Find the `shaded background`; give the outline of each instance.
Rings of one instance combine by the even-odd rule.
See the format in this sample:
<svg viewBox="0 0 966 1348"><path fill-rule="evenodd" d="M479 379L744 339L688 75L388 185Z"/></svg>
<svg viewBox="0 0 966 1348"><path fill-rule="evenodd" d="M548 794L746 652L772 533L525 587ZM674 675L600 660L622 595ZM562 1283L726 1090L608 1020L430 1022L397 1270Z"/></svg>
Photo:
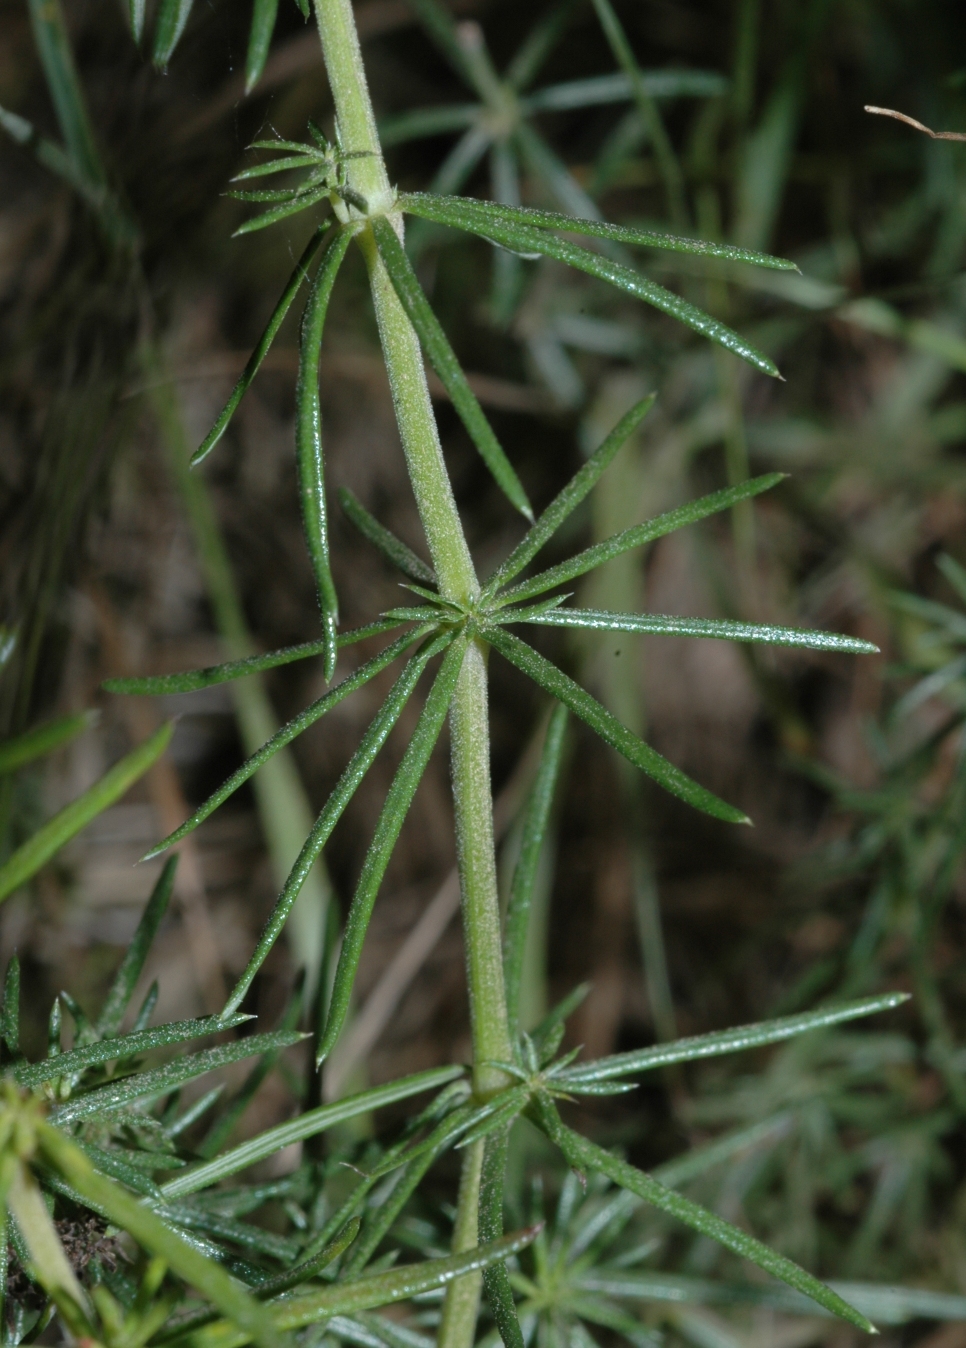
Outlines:
<svg viewBox="0 0 966 1348"><path fill-rule="evenodd" d="M644 256L650 274L722 314L776 357L787 383L752 375L655 314L549 264L525 264L516 304L493 304L493 253L479 241L425 238L419 273L533 502L543 506L634 399L655 388L658 406L557 549L575 547L753 470L791 474L746 517L715 520L609 566L579 596L596 606L792 622L855 633L883 647L877 659L757 652L710 642L549 635L538 642L683 768L753 816L754 829L728 829L625 781L612 754L575 727L544 884L546 945L532 950L530 1016L585 979L593 986L570 1031L594 1055L809 1006L833 992L914 987L920 1008L879 1027L910 1048L857 1067L843 1049L742 1096L741 1064L669 1079L588 1117L588 1125L651 1165L740 1117L757 1118L793 1099L829 1100L827 1123L795 1136L734 1201L795 1256L852 1276L917 1278L966 1291L963 1171L964 896L959 869L957 703L928 698L898 730L888 717L916 662L920 629L889 601L896 589L960 604L936 557L966 558L964 540L966 150L863 114L863 103L892 105L943 127L966 127L966 13L956 3L637 0L617 6L643 68L717 71L732 82L720 95L660 102L684 172L690 227L795 258L802 277L703 270ZM163 672L219 661L225 652L174 456L191 452L219 410L313 225L303 216L238 241L228 238L248 211L223 195L254 137L303 137L308 117L331 129L331 104L314 34L285 0L267 73L249 98L242 89L248 12L218 0L197 9L168 73L158 73L133 49L118 6L74 2L68 16L81 76L112 182L141 233L140 262L110 250L74 194L6 141L0 148L0 617L21 639L0 691L0 731L15 732L53 712L100 707L101 723L42 772L21 774L2 799L8 848L169 714L181 715L167 763L106 814L0 914L0 957L21 953L34 1047L58 988L96 1006L157 873L132 861L242 761L244 739L230 687L151 704L98 690L109 674ZM250 632L259 650L317 638L318 624L295 490L293 414L297 327L292 317L204 474ZM255 797L245 789L200 830L144 984L157 976L166 1019L218 1008L221 987L241 971L278 888ZM321 376L330 490L345 485L417 550L421 544L359 260L350 254L331 305ZM333 1090L469 1055L461 940L456 921L423 942L364 1063L349 1063ZM454 865L445 744L441 743L411 811L376 908L357 988L363 1006ZM614 139L628 102L539 115L534 123L608 219L667 224L666 197L650 145ZM360 0L356 8L379 116L471 97L403 0ZM480 570L495 566L521 533L448 406L437 404L447 460ZM511 809L544 708L536 691L493 658L493 787ZM294 753L307 802L318 810L390 681L383 675L298 741ZM335 897L345 906L418 705L410 707L325 851ZM357 626L400 599L395 577L334 507L333 549L344 624ZM57 136L24 7L0 5L0 103ZM574 7L537 87L612 72L615 64L589 5ZM459 20L479 23L501 70L545 7L460 0ZM441 134L390 148L390 173L402 188L426 187L455 140ZM264 685L280 720L324 691L317 661L273 671ZM282 1013L298 961L280 944L254 987L249 1006L269 1025ZM251 1107L243 1127L251 1132L292 1109L297 1054ZM927 923L915 905L934 880L939 852L947 865L941 905ZM937 736L918 772L895 773L904 749ZM164 364L148 371L137 352L147 333L159 342ZM525 173L524 200L555 206L542 181ZM465 190L489 194L485 161ZM876 1154L876 1135L901 1142Z"/></svg>

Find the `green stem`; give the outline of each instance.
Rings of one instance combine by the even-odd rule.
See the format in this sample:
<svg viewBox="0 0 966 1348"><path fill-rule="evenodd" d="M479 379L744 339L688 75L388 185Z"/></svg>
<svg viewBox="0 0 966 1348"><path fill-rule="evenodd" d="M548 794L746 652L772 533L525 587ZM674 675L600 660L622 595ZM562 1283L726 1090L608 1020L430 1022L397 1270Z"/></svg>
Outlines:
<svg viewBox="0 0 966 1348"><path fill-rule="evenodd" d="M493 830L485 642L470 641L451 705L453 788L467 958L476 1091L488 1095L505 1085L503 1072L488 1063L511 1059L502 966L502 949ZM418 340L379 255L371 228L363 227L358 237L368 267L375 312L409 473L442 596L471 605L480 590L444 462ZM385 213L402 237L402 218L392 211L393 197L381 152L350 0L316 0L317 21L342 141L347 150L365 155L347 162L351 187L367 200L369 214ZM472 1348L481 1286L478 1274L457 1280L448 1291L439 1338L440 1348ZM453 1249L473 1248L478 1242L478 1215L483 1143L468 1148L462 1174Z"/></svg>

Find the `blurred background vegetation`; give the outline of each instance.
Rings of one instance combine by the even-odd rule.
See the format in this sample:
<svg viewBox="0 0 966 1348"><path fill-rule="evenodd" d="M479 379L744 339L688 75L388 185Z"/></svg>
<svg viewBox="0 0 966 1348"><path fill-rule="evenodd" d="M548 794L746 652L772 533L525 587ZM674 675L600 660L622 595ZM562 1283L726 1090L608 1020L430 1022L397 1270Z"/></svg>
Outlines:
<svg viewBox="0 0 966 1348"><path fill-rule="evenodd" d="M633 0L615 5L643 80L587 3L357 0L358 21L394 179L731 241L795 259L800 276L648 256L641 266L747 334L781 366L779 385L590 279L443 232L410 231L421 277L533 502L544 505L633 400L656 389L658 406L560 546L608 533L753 471L790 474L762 503L608 564L580 597L596 606L828 626L877 642L874 660L632 636L585 645L548 631L544 641L664 754L753 816L754 829L729 830L632 781L591 733L572 728L526 980L530 1024L578 982L592 984L569 1033L595 1055L894 987L915 993L909 1007L858 1031L823 1033L758 1057L655 1076L649 1088L586 1112L585 1127L651 1168L736 1126L763 1125L741 1159L702 1178L696 1195L822 1274L966 1293L966 570L966 149L864 114L864 103L898 107L937 128L966 129L966 10L932 0ZM28 1046L41 1043L49 1000L61 987L96 1005L158 872L131 863L238 764L246 747L323 690L315 661L276 670L263 686L210 689L159 705L97 691L108 674L167 672L319 635L292 469L296 325L286 326L214 460L189 482L183 466L225 399L313 225L306 219L232 241L247 210L223 194L253 138L303 138L309 117L331 133L331 105L314 30L286 0L262 79L245 94L246 7L217 0L196 7L168 71L157 71L132 46L119 5L72 0L66 14L92 127L120 231L8 139L0 147L0 622L15 636L0 681L0 737L57 714L98 706L101 721L45 765L0 779L0 846L6 852L174 711L181 714L169 757L0 913L0 959L20 951ZM328 1071L326 1093L468 1055L445 746L440 747L404 829L364 955L357 1018ZM201 829L179 868L178 902L151 957L165 1019L215 1010L245 961L292 853L287 830L326 796L381 693L371 684L305 737L271 789L244 794ZM358 258L339 277L321 369L330 490L345 485L416 549L420 541ZM284 1013L298 965L319 966L326 895L348 896L401 747L393 739L340 823L287 949L276 948L246 1006L271 1025ZM510 873L517 809L545 709L534 692L494 662L494 781ZM519 530L444 401L439 421L469 537L485 570L509 551ZM23 0L0 3L0 104L54 139L59 134ZM657 1317L698 1347L842 1340L852 1331L822 1323L665 1309ZM333 560L348 626L399 600L389 572L335 510ZM699 1280L729 1263L720 1248L676 1235L652 1220L653 1266ZM240 1125L248 1132L285 1116L301 1089L298 1050L281 1058ZM963 1322L937 1330L910 1312L895 1341L966 1348Z"/></svg>

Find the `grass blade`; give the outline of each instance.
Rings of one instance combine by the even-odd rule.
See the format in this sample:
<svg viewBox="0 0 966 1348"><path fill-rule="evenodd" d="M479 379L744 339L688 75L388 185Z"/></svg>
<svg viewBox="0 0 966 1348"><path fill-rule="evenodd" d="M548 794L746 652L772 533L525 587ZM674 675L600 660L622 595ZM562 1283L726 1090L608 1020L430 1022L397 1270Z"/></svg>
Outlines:
<svg viewBox="0 0 966 1348"><path fill-rule="evenodd" d="M85 793L62 810L12 854L0 870L0 901L6 898L34 875L63 846L97 816L122 797L132 784L146 772L165 750L173 733L174 723L168 722L113 767Z"/></svg>
<svg viewBox="0 0 966 1348"><path fill-rule="evenodd" d="M429 660L449 643L451 636L445 633L414 656L401 673L339 779L303 846L294 864L245 970L232 990L222 1014L229 1015L240 1005L256 974L282 931L307 875L331 834L335 826L399 717Z"/></svg>
<svg viewBox="0 0 966 1348"><path fill-rule="evenodd" d="M624 415L594 453L555 498L517 546L487 581L483 590L483 596L488 598L517 575L542 548L571 513L585 498L596 484L621 447L652 408L657 394L650 394L639 402Z"/></svg>
<svg viewBox="0 0 966 1348"><path fill-rule="evenodd" d="M509 619L501 614L500 622L517 621L552 626L676 636L700 637L742 642L758 643L815 650L865 654L876 654L879 648L872 643L845 635L821 631L725 620L713 620L655 614L626 614L587 609L543 609L530 615L527 610L521 611L520 616Z"/></svg>
<svg viewBox="0 0 966 1348"><path fill-rule="evenodd" d="M704 1235L713 1239L810 1298L825 1309L865 1332L876 1333L873 1325L835 1292L792 1261L717 1215L661 1184L651 1176L614 1156L564 1125L551 1101L545 1098L538 1102L540 1124L572 1165L581 1171L589 1169L600 1172L625 1189Z"/></svg>
<svg viewBox="0 0 966 1348"><path fill-rule="evenodd" d="M426 632L425 627L404 635L283 726L224 783L184 824L146 853L142 860L149 860L179 841L192 831L246 781L279 749L293 740L350 694L362 686L400 655Z"/></svg>
<svg viewBox="0 0 966 1348"><path fill-rule="evenodd" d="M538 772L526 807L520 853L513 875L505 922L503 957L507 1012L511 1036L514 1042L519 1031L519 1008L521 984L533 888L560 767L567 720L567 707L557 704L552 712L547 729Z"/></svg>
<svg viewBox="0 0 966 1348"><path fill-rule="evenodd" d="M517 475L506 456L468 383L454 352L421 287L405 251L390 222L384 217L371 222L380 253L398 296L434 369L440 378L469 435L494 478L512 504L529 520L533 520L532 509Z"/></svg>
<svg viewBox="0 0 966 1348"><path fill-rule="evenodd" d="M370 1274L289 1298L273 1309L273 1321L276 1331L284 1332L315 1324L333 1315L350 1314L402 1301L448 1285L457 1279L482 1270L493 1263L503 1261L527 1247L535 1239L540 1227L530 1227L487 1245L479 1246L469 1251ZM250 1336L220 1322L177 1341L187 1348L240 1348Z"/></svg>
<svg viewBox="0 0 966 1348"><path fill-rule="evenodd" d="M633 1074L674 1063L702 1059L782 1041L806 1032L827 1027L894 1008L909 999L909 994L894 992L878 996L826 1007L814 1011L683 1039L628 1053L609 1056L588 1064L571 1068L560 1078L571 1085Z"/></svg>
<svg viewBox="0 0 966 1348"><path fill-rule="evenodd" d="M29 763L53 751L96 723L100 714L95 711L85 711L78 714L69 715L44 724L0 744L0 776L12 773Z"/></svg>
<svg viewBox="0 0 966 1348"><path fill-rule="evenodd" d="M147 955L166 912L173 889L178 859L177 854L167 860L150 896L132 940L127 949L103 1004L95 1028L99 1037L106 1038L116 1035L142 971Z"/></svg>
<svg viewBox="0 0 966 1348"><path fill-rule="evenodd" d="M119 694L150 696L168 695L189 692L248 676L289 663L323 654L327 645L324 640L279 649L264 655L253 656L195 670L165 675L107 679L101 686L106 691ZM336 638L340 648L396 629L400 622L380 620L364 627L343 632Z"/></svg>
<svg viewBox="0 0 966 1348"><path fill-rule="evenodd" d="M170 59L184 31L193 7L193 0L162 0L156 24L153 57L154 64L164 72Z"/></svg>
<svg viewBox="0 0 966 1348"><path fill-rule="evenodd" d="M317 1062L321 1062L332 1049L344 1022L365 935L376 896L405 817L446 717L462 664L466 642L462 635L448 649L410 741L386 797L347 918L331 996L326 1026L317 1053Z"/></svg>
<svg viewBox="0 0 966 1348"><path fill-rule="evenodd" d="M371 515L349 488L339 488L339 498L342 509L363 536L369 541L395 566L405 575L415 582L432 586L437 584L436 576L431 567L394 534Z"/></svg>
<svg viewBox="0 0 966 1348"><path fill-rule="evenodd" d="M43 1122L38 1125L38 1137L42 1154L73 1187L153 1255L163 1258L173 1271L218 1307L244 1334L266 1348L276 1348L277 1337L268 1314L219 1264L201 1254L153 1213L112 1181L97 1172L83 1152L55 1128Z"/></svg>
<svg viewBox="0 0 966 1348"><path fill-rule="evenodd" d="M323 329L329 301L338 271L352 237L350 230L339 230L327 248L310 291L302 323L296 398L296 447L303 524L307 546L312 563L325 638L324 669L326 682L330 682L336 668L338 603L329 557L319 385L319 369Z"/></svg>
<svg viewBox="0 0 966 1348"><path fill-rule="evenodd" d="M196 466L207 456L221 438L241 400L254 378L283 322L293 301L307 274L307 270L322 242L327 226L323 225L316 231L303 251L282 295L228 400L205 439L191 458L191 465Z"/></svg>
<svg viewBox="0 0 966 1348"><path fill-rule="evenodd" d="M587 723L599 736L664 789L695 808L725 822L751 823L746 815L694 781L630 731L592 696L549 661L500 626L486 629L485 638L508 660Z"/></svg>
<svg viewBox="0 0 966 1348"><path fill-rule="evenodd" d="M223 1032L247 1021L251 1017L239 1015L231 1018L230 1023L224 1023L219 1016L173 1022L151 1029L134 1032L124 1036L105 1039L60 1054L55 1058L33 1063L21 1064L13 1069L13 1076L19 1085L32 1088L59 1077L79 1073L90 1067L134 1057L154 1049L174 1046L194 1039Z"/></svg>
<svg viewBox="0 0 966 1348"><path fill-rule="evenodd" d="M404 212L456 228L485 234L492 224L512 228L518 226L580 234L625 244L749 264L779 270L799 270L794 262L755 250L627 226L530 207L521 207L457 196L450 197L418 192L400 195L399 206Z"/></svg>
<svg viewBox="0 0 966 1348"><path fill-rule="evenodd" d="M293 1119L262 1132L210 1161L183 1172L160 1186L166 1200L182 1197L209 1187L277 1153L290 1144L315 1136L339 1124L454 1081L464 1075L464 1068L457 1065L437 1068L411 1075L305 1112Z"/></svg>
<svg viewBox="0 0 966 1348"><path fill-rule="evenodd" d="M245 79L245 93L249 94L260 79L264 69L277 18L278 0L254 0L252 21L246 58Z"/></svg>
<svg viewBox="0 0 966 1348"><path fill-rule="evenodd" d="M500 602L516 602L568 582L628 550L648 543L770 489L783 479L784 474L773 472L705 496L621 532L590 547L561 563L504 592Z"/></svg>
<svg viewBox="0 0 966 1348"><path fill-rule="evenodd" d="M51 1110L51 1120L59 1126L83 1118L90 1118L122 1108L138 1100L164 1095L187 1082L231 1063L275 1049L287 1047L300 1041L303 1036L297 1033L278 1031L255 1035L194 1054L179 1057L161 1067L142 1072L104 1085L75 1097Z"/></svg>

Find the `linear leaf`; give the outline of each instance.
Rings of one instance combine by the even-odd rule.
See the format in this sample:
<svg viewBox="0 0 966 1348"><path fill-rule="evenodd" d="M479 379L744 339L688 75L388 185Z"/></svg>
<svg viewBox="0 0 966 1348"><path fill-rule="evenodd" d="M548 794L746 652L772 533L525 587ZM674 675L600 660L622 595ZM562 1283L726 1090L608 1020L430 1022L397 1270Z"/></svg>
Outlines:
<svg viewBox="0 0 966 1348"><path fill-rule="evenodd" d="M0 902L29 880L58 850L95 818L124 795L131 785L140 778L163 753L173 733L174 723L168 722L113 767L85 793L62 810L12 854L0 870Z"/></svg>
<svg viewBox="0 0 966 1348"><path fill-rule="evenodd" d="M429 660L451 642L451 635L446 633L431 642L411 659L401 673L336 784L294 863L276 904L264 927L253 955L230 995L222 1014L229 1015L240 1005L255 976L281 932L308 874L352 797L398 719Z"/></svg>
<svg viewBox="0 0 966 1348"><path fill-rule="evenodd" d="M592 252L546 231L515 223L494 213L484 216L473 210L463 212L459 221L455 213L448 219L439 221L477 234L494 243L525 255L540 254L608 282L674 318L747 362L760 371L773 377L781 377L774 363L733 330L684 299L621 263ZM425 218L437 218L440 213L421 210ZM500 212L510 209L500 206Z"/></svg>
<svg viewBox="0 0 966 1348"><path fill-rule="evenodd" d="M149 1198L154 1202L160 1202L162 1197L160 1190L151 1176L140 1169L127 1164L123 1157L116 1149L99 1147L89 1141L77 1139L77 1144L100 1172L118 1180L132 1190Z"/></svg>
<svg viewBox="0 0 966 1348"><path fill-rule="evenodd" d="M317 1135L336 1125L451 1082L464 1075L464 1068L458 1064L420 1072L304 1112L295 1118L264 1131L212 1160L180 1173L160 1186L166 1200L174 1199L209 1187L275 1154L288 1145Z"/></svg>
<svg viewBox="0 0 966 1348"><path fill-rule="evenodd" d="M623 531L584 550L573 557L515 586L501 595L501 603L517 602L574 579L628 550L648 543L770 489L783 479L784 474L773 472L705 496Z"/></svg>
<svg viewBox="0 0 966 1348"><path fill-rule="evenodd" d="M266 1348L276 1348L277 1339L268 1313L217 1263L201 1254L153 1213L107 1177L98 1173L78 1147L55 1128L42 1121L38 1126L38 1139L43 1156L75 1189L152 1254L163 1258L174 1272L216 1305L244 1334Z"/></svg>
<svg viewBox="0 0 966 1348"><path fill-rule="evenodd" d="M539 1231L539 1227L530 1227L487 1245L479 1246L469 1251L374 1273L289 1298L272 1308L274 1328L280 1332L301 1328L338 1314L349 1314L405 1300L447 1285L456 1279L484 1269L492 1263L505 1260L531 1244ZM222 1322L184 1337L185 1348L240 1348L250 1336Z"/></svg>
<svg viewBox="0 0 966 1348"><path fill-rule="evenodd" d="M168 1047L208 1035L217 1034L243 1023L252 1018L246 1015L235 1015L227 1023L215 1016L169 1023L156 1028L107 1039L62 1053L55 1058L16 1066L13 1070L14 1079L23 1087L35 1087L47 1081L76 1074L90 1067L137 1056L152 1049Z"/></svg>
<svg viewBox="0 0 966 1348"><path fill-rule="evenodd" d="M379 138L383 148L411 140L442 135L453 131L464 130L478 120L480 112L479 105L471 103L417 109L379 120Z"/></svg>
<svg viewBox="0 0 966 1348"><path fill-rule="evenodd" d="M319 156L313 152L292 155L270 160L247 168L232 177L231 182L249 181L256 178L273 175L277 173L299 168L319 166Z"/></svg>
<svg viewBox="0 0 966 1348"><path fill-rule="evenodd" d="M446 717L465 653L466 642L462 634L447 650L412 737L391 785L367 853L345 925L325 1029L317 1053L317 1061L321 1062L332 1049L344 1022L368 924L377 893L406 815Z"/></svg>
<svg viewBox="0 0 966 1348"><path fill-rule="evenodd" d="M909 999L909 994L896 992L837 1005L831 1005L814 1011L683 1039L641 1050L605 1057L594 1062L572 1068L562 1075L561 1080L575 1083L599 1080L642 1072L673 1063L701 1059L781 1041L803 1033L895 1008Z"/></svg>
<svg viewBox="0 0 966 1348"><path fill-rule="evenodd" d="M246 58L245 81L245 93L250 93L261 77L263 73L276 23L278 0L254 0L253 13Z"/></svg>
<svg viewBox="0 0 966 1348"><path fill-rule="evenodd" d="M641 400L624 415L588 460L554 499L517 546L486 582L482 595L487 599L517 575L543 547L571 513L585 498L596 484L619 450L650 410L656 398L656 394L650 394Z"/></svg>
<svg viewBox="0 0 966 1348"><path fill-rule="evenodd" d="M470 198L435 196L429 193L407 193L399 196L398 205L405 212L458 228L481 232L492 222L510 227L519 226L580 234L626 244L750 264L777 270L798 270L797 263L754 250L622 225L529 207L520 207Z"/></svg>
<svg viewBox="0 0 966 1348"><path fill-rule="evenodd" d="M21 973L18 955L14 953L10 958L4 978L2 1006L2 1040L12 1056L16 1057L20 1055L19 1032L20 991Z"/></svg>
<svg viewBox="0 0 966 1348"><path fill-rule="evenodd" d="M253 755L182 825L146 853L142 860L149 860L182 839L202 822L280 748L289 743L349 695L361 687L425 634L425 630L416 629L400 638L283 726Z"/></svg>
<svg viewBox="0 0 966 1348"><path fill-rule="evenodd" d="M56 749L95 724L99 717L98 711L85 711L78 714L69 715L44 724L13 738L0 743L0 776L11 773Z"/></svg>
<svg viewBox="0 0 966 1348"><path fill-rule="evenodd" d="M191 466L197 466L211 451L221 438L241 400L254 378L283 322L292 303L307 274L308 267L322 243L328 225L322 225L316 231L305 248L256 346L224 407L202 443L191 458Z"/></svg>
<svg viewBox="0 0 966 1348"><path fill-rule="evenodd" d="M127 949L103 1004L95 1027L99 1038L109 1038L117 1033L144 966L147 955L166 912L173 889L178 860L177 854L167 860L153 889L134 935Z"/></svg>
<svg viewBox="0 0 966 1348"><path fill-rule="evenodd" d="M249 657L199 669L164 675L107 679L101 685L104 690L113 693L151 696L176 694L195 691L324 653L326 646L325 639L279 649L264 655ZM395 630L400 624L395 621L380 620L357 629L352 629L339 634L337 641L340 648Z"/></svg>
<svg viewBox="0 0 966 1348"><path fill-rule="evenodd" d="M624 71L559 83L541 88L522 100L527 111L559 111L631 100L633 96L631 83ZM645 87L651 98L698 97L716 97L728 92L728 81L719 72L688 69L663 69L642 72Z"/></svg>
<svg viewBox="0 0 966 1348"><path fill-rule="evenodd" d="M362 535L376 547L391 563L412 580L425 585L437 585L437 579L431 567L400 539L371 515L349 488L339 488L339 500L343 510Z"/></svg>
<svg viewBox="0 0 966 1348"><path fill-rule="evenodd" d="M600 1172L625 1189L745 1258L809 1297L827 1310L867 1333L877 1332L868 1320L828 1287L792 1261L727 1221L660 1183L651 1176L613 1155L564 1125L551 1101L545 1098L538 1102L540 1122L550 1137L561 1149L569 1163L580 1170L589 1169Z"/></svg>
<svg viewBox="0 0 966 1348"><path fill-rule="evenodd" d="M560 767L567 720L567 708L559 703L553 710L547 728L538 772L526 806L519 857L513 874L505 921L503 957L507 1012L511 1036L514 1042L519 1029L519 1002L533 888Z"/></svg>
<svg viewBox="0 0 966 1348"><path fill-rule="evenodd" d="M532 509L517 475L499 443L475 395L471 390L457 358L421 287L403 246L388 219L384 217L373 220L372 227L380 253L396 292L430 361L444 385L461 420L492 475L511 503L529 520L533 520Z"/></svg>
<svg viewBox="0 0 966 1348"><path fill-rule="evenodd" d="M479 1239L485 1243L500 1239L504 1230L503 1210L509 1131L508 1127L488 1137L485 1149L480 1192ZM492 1265L484 1271L483 1284L489 1306L505 1348L524 1348L524 1341L506 1265L501 1262Z"/></svg>
<svg viewBox="0 0 966 1348"><path fill-rule="evenodd" d="M352 238L351 230L343 229L337 233L327 248L310 291L302 321L296 399L296 452L299 476L302 519L307 546L313 568L325 638L324 671L326 682L330 682L335 670L337 646L338 601L329 558L319 383L319 369L323 329L329 301L338 271Z"/></svg>
<svg viewBox="0 0 966 1348"><path fill-rule="evenodd" d="M128 0L128 10L129 20L134 40L139 46L142 39L146 9L146 0Z"/></svg>
<svg viewBox="0 0 966 1348"><path fill-rule="evenodd" d="M332 189L324 184L309 191L296 193L292 195L287 203L261 213L246 221L232 233L233 238L264 229L292 215L330 198Z"/></svg>
<svg viewBox="0 0 966 1348"><path fill-rule="evenodd" d="M219 1244L228 1243L269 1257L288 1266L296 1261L299 1251L299 1241L281 1236L215 1210L208 1210L188 1205L164 1208L158 1213L166 1221L189 1231L196 1231L214 1238Z"/></svg>
<svg viewBox="0 0 966 1348"><path fill-rule="evenodd" d="M603 740L669 792L693 807L725 822L750 823L746 815L694 781L630 731L592 696L549 661L503 628L486 628L485 637L508 660L592 727Z"/></svg>
<svg viewBox="0 0 966 1348"><path fill-rule="evenodd" d="M867 654L877 653L879 648L870 642L836 633L763 624L757 624L726 620L713 620L655 614L628 614L586 609L555 608L530 614L526 609L511 619L501 614L499 621L527 622L542 625L663 635L699 637L828 651Z"/></svg>
<svg viewBox="0 0 966 1348"><path fill-rule="evenodd" d="M153 57L154 64L161 69L165 69L184 31L193 7L193 0L162 0L156 24Z"/></svg>
<svg viewBox="0 0 966 1348"><path fill-rule="evenodd" d="M273 1049L287 1047L300 1041L304 1036L298 1033L277 1031L255 1035L193 1054L178 1057L163 1066L110 1082L58 1105L50 1113L51 1120L58 1125L120 1109L138 1100L166 1094L189 1081L229 1064Z"/></svg>

